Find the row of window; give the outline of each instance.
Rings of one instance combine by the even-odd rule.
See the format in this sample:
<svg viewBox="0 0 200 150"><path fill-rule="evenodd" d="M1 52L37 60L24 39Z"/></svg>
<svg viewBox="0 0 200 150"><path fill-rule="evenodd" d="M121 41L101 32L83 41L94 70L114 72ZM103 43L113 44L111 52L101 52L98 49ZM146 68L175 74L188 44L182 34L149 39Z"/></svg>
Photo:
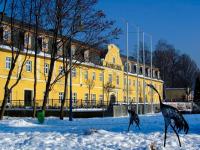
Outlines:
<svg viewBox="0 0 200 150"><path fill-rule="evenodd" d="M72 97L73 103L76 103L77 101L77 93L72 93ZM86 93L84 95L84 102L87 102L89 99L89 95L90 94ZM63 92L59 92L59 98L60 102L63 100L64 94ZM97 98L96 100L96 94L91 94L91 101L96 102ZM103 100L103 95L99 95L99 102L102 102Z"/></svg>
<svg viewBox="0 0 200 150"><path fill-rule="evenodd" d="M6 57L6 66L5 64L6 69L11 69L12 59L11 57ZM32 61L28 60L26 62L26 70L27 72L31 72L32 70ZM49 64L45 63L44 66L44 73L47 74L48 74L49 70Z"/></svg>
<svg viewBox="0 0 200 150"><path fill-rule="evenodd" d="M143 74L144 72L145 76L150 77L151 75L151 69L149 68L145 68L145 70L143 70L143 67L139 67L139 74ZM135 73L137 73L137 65L135 64L128 63L128 72ZM156 70L153 69L152 72L152 77L154 78L158 78L159 80L160 76L160 72ZM127 64L125 61L124 68L125 73L127 70Z"/></svg>

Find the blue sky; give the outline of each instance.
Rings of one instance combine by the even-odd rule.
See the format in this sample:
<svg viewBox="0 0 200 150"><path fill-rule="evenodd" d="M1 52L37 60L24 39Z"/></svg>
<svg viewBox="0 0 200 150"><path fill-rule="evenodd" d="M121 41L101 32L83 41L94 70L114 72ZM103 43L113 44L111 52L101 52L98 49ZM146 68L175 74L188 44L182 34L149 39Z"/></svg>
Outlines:
<svg viewBox="0 0 200 150"><path fill-rule="evenodd" d="M108 18L116 20L118 26L124 30L125 30L125 25L123 19L128 20L129 24L135 24L139 25L142 30L153 35L153 42L154 46L159 39L165 39L169 43L174 45L176 49L180 50L180 53L186 53L190 55L194 59L200 68L200 15L200 0L99 0L97 7L105 12ZM130 42L129 47L132 52L134 48L136 36L134 27L130 27L130 32L129 40ZM125 32L120 37L120 39L114 42L123 50L126 48L125 41ZM146 38L147 45L149 40Z"/></svg>

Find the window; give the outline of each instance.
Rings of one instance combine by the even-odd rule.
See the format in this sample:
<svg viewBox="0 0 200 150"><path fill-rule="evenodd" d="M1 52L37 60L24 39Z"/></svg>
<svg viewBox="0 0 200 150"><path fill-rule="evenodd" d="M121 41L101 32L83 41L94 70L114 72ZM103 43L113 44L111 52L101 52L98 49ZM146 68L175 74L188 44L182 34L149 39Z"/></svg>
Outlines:
<svg viewBox="0 0 200 150"><path fill-rule="evenodd" d="M109 82L112 82L112 74L109 74Z"/></svg>
<svg viewBox="0 0 200 150"><path fill-rule="evenodd" d="M124 85L126 85L127 78L124 78Z"/></svg>
<svg viewBox="0 0 200 150"><path fill-rule="evenodd" d="M102 81L103 81L103 73L100 73L99 76L99 80Z"/></svg>
<svg viewBox="0 0 200 150"><path fill-rule="evenodd" d="M88 78L88 71L85 71L84 75L84 79L87 80Z"/></svg>
<svg viewBox="0 0 200 150"><path fill-rule="evenodd" d="M136 86L136 84L135 80L133 80L133 84L131 85Z"/></svg>
<svg viewBox="0 0 200 150"><path fill-rule="evenodd" d="M141 85L141 84L140 80L138 83L139 89Z"/></svg>
<svg viewBox="0 0 200 150"><path fill-rule="evenodd" d="M87 105L85 106L89 105L89 100L88 102L89 98L89 94L87 93L85 93L84 98L84 105Z"/></svg>
<svg viewBox="0 0 200 150"><path fill-rule="evenodd" d="M116 80L117 85L119 85L119 75L118 77L117 75Z"/></svg>
<svg viewBox="0 0 200 150"><path fill-rule="evenodd" d="M61 40L57 40L57 47L58 51L62 51L63 49L63 42Z"/></svg>
<svg viewBox="0 0 200 150"><path fill-rule="evenodd" d="M31 72L32 70L32 61L27 60L26 63L26 70L27 72Z"/></svg>
<svg viewBox="0 0 200 150"><path fill-rule="evenodd" d="M49 73L49 64L45 63L44 68L44 73L47 74Z"/></svg>
<svg viewBox="0 0 200 150"><path fill-rule="evenodd" d="M103 95L99 95L99 102L102 106L103 104Z"/></svg>
<svg viewBox="0 0 200 150"><path fill-rule="evenodd" d="M74 45L72 45L71 48L72 56L75 55L76 50L76 46Z"/></svg>
<svg viewBox="0 0 200 150"><path fill-rule="evenodd" d="M124 96L124 102L126 102L126 96Z"/></svg>
<svg viewBox="0 0 200 150"><path fill-rule="evenodd" d="M60 104L61 102L62 101L64 97L64 93L63 92L59 92L59 100Z"/></svg>
<svg viewBox="0 0 200 150"><path fill-rule="evenodd" d="M92 102L91 100L91 105L94 106L96 105L96 94L91 94L91 98Z"/></svg>
<svg viewBox="0 0 200 150"><path fill-rule="evenodd" d="M11 104L12 102L12 91L11 91L7 98L7 104Z"/></svg>
<svg viewBox="0 0 200 150"><path fill-rule="evenodd" d="M42 47L43 49L47 49L48 47L48 42L47 38L43 37L42 40Z"/></svg>
<svg viewBox="0 0 200 150"><path fill-rule="evenodd" d="M25 46L26 45L31 45L31 37L30 33L26 33L24 39Z"/></svg>
<svg viewBox="0 0 200 150"><path fill-rule="evenodd" d="M133 98L133 102L136 102L136 98L134 96Z"/></svg>
<svg viewBox="0 0 200 150"><path fill-rule="evenodd" d="M59 69L59 75L64 75L64 73L63 66L60 66Z"/></svg>
<svg viewBox="0 0 200 150"><path fill-rule="evenodd" d="M131 79L129 79L129 86L131 86Z"/></svg>
<svg viewBox="0 0 200 150"><path fill-rule="evenodd" d="M72 77L76 77L76 68L73 68L72 71Z"/></svg>
<svg viewBox="0 0 200 150"><path fill-rule="evenodd" d="M89 50L86 50L84 53L84 58L87 63L89 60Z"/></svg>
<svg viewBox="0 0 200 150"><path fill-rule="evenodd" d="M6 69L10 69L11 67L11 59L12 61L11 57L6 57Z"/></svg>
<svg viewBox="0 0 200 150"><path fill-rule="evenodd" d="M88 93L85 93L84 98L86 101L90 98L89 97Z"/></svg>
<svg viewBox="0 0 200 150"><path fill-rule="evenodd" d="M11 32L8 30L4 30L3 35L3 39L7 41L8 40L10 40L11 36Z"/></svg>
<svg viewBox="0 0 200 150"><path fill-rule="evenodd" d="M77 101L77 93L73 93L72 95L73 103L76 103Z"/></svg>
<svg viewBox="0 0 200 150"><path fill-rule="evenodd" d="M113 62L115 65L115 58L113 56Z"/></svg>
<svg viewBox="0 0 200 150"><path fill-rule="evenodd" d="M92 74L92 80L95 80L96 79L96 75L94 71Z"/></svg>

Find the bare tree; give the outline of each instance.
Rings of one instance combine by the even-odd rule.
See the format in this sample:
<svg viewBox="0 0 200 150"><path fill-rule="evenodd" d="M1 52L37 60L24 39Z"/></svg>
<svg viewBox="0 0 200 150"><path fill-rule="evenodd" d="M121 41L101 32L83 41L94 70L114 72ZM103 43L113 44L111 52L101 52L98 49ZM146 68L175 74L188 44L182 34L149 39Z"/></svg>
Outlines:
<svg viewBox="0 0 200 150"><path fill-rule="evenodd" d="M175 78L176 82L180 87L184 87L187 88L192 89L193 86L199 70L195 62L186 54L182 54L181 56L180 54L177 64L177 77ZM190 93L189 91L188 95Z"/></svg>
<svg viewBox="0 0 200 150"><path fill-rule="evenodd" d="M198 70L199 70L196 64L188 55L184 54L179 54L179 52L175 49L173 45L167 43L166 41L161 40L157 42L156 49L154 55L153 62L156 67L160 68L161 74L161 78L165 81L165 85L168 87L174 87L188 88L192 88L194 83L194 78L195 80Z"/></svg>
<svg viewBox="0 0 200 150"><path fill-rule="evenodd" d="M90 103L91 97L91 90L94 88L95 84L94 80L92 79L88 79L85 81L86 87L87 87L89 96L88 95L88 100Z"/></svg>
<svg viewBox="0 0 200 150"><path fill-rule="evenodd" d="M24 33L25 26L23 25L25 24L24 21L26 17L26 13L25 9L30 8L27 6L26 8L26 1L22 0L18 3L14 0L13 0L9 2L10 8L10 26L9 24L10 32L10 39L8 39L7 44L10 47L11 51L11 60L8 74L6 82L4 86L4 93L3 102L1 108L0 114L0 118L2 121L7 101L10 95L13 88L18 84L22 77L22 73L28 57L28 46L25 52L24 49L24 39L22 39L20 38L21 34L19 33ZM16 24L15 20L17 17L21 17L21 21L17 23L20 25L20 27L16 27L17 22ZM18 59L20 55L24 55L24 59L21 62L21 64L18 63ZM11 81L12 77L15 76L15 70L17 70L16 80L12 84ZM18 9L21 9L21 13L19 15L18 11L19 13ZM18 38L20 39L15 39Z"/></svg>
<svg viewBox="0 0 200 150"><path fill-rule="evenodd" d="M33 102L33 117L35 117L36 113L36 103L37 87L37 63L38 47L38 37L39 37L38 33L38 29L40 25L40 19L41 15L42 3L44 1L40 0L34 0L34 9L35 25L35 30L34 34L35 32L34 38L35 36L34 54L34 87ZM31 0L31 5L32 7L33 0Z"/></svg>
<svg viewBox="0 0 200 150"><path fill-rule="evenodd" d="M3 21L5 15L5 11L7 6L7 0L3 0L5 1L1 0L0 3L0 5L2 9L1 14L2 12L0 22L0 27L2 25L2 21Z"/></svg>
<svg viewBox="0 0 200 150"><path fill-rule="evenodd" d="M94 8L96 1L94 0L84 0L86 1L80 0L73 1L67 0L58 0L55 2L51 3L56 8L52 10L48 9L46 10L52 13L46 17L50 24L53 29L53 39L51 53L50 67L46 84L46 88L44 96L43 106L42 109L45 110L48 96L51 89L56 82L63 77L62 75L55 79L57 80L52 80L53 69L55 62L58 58L58 46L60 42L57 42L57 39L61 38L61 40L66 51L70 52L71 47L74 40L75 39L83 42L75 42L77 46L75 51L73 55L73 66L65 70L67 70L65 74L66 76L74 66L79 65L84 61L83 55L85 50L91 49L88 47L95 47L101 45L106 42L115 37L120 31L116 28L113 29L114 22L106 20L103 11L96 11ZM107 30L110 29L110 31ZM51 7L46 7L49 8Z"/></svg>

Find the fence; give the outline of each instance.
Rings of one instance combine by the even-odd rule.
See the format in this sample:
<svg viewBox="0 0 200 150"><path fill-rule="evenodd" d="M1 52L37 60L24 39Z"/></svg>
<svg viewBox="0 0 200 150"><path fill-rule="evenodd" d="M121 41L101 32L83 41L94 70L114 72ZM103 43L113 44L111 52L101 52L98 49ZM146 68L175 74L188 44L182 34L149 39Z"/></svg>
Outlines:
<svg viewBox="0 0 200 150"><path fill-rule="evenodd" d="M102 101L90 100L76 99L74 100L73 98L72 103L73 108L107 108L109 105L109 101ZM33 105L33 101L28 101L28 102L24 100L11 100L6 106L10 108L25 108L32 107ZM47 104L47 108L53 109L60 108L61 106L61 100L59 99L48 99ZM41 99L37 99L36 102L36 107L40 107L42 106L43 100ZM65 107L69 108L70 101L71 100L67 99L65 101Z"/></svg>
<svg viewBox="0 0 200 150"><path fill-rule="evenodd" d="M194 102L163 102L166 104L172 106L176 108L180 111L192 111L193 103Z"/></svg>

